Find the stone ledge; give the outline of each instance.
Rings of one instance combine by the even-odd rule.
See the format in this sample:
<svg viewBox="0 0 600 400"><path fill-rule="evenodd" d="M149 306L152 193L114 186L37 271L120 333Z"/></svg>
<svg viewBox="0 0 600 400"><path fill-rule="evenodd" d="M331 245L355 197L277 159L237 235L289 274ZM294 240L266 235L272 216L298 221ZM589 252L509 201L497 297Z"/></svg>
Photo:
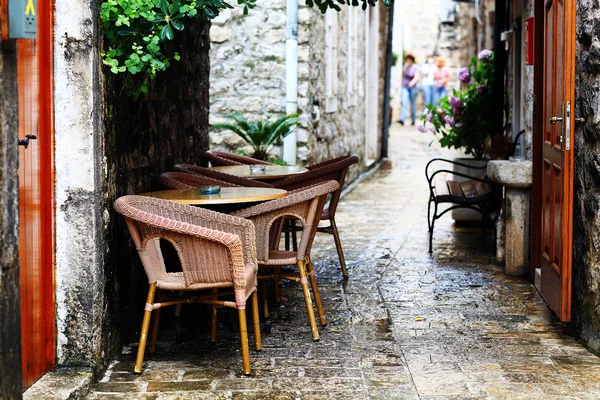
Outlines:
<svg viewBox="0 0 600 400"><path fill-rule="evenodd" d="M87 395L91 387L92 381L92 376L91 369L61 369L47 373L23 393L23 400L43 399L48 400L65 400L80 399Z"/></svg>
<svg viewBox="0 0 600 400"><path fill-rule="evenodd" d="M527 160L512 161L504 160L492 160L488 162L487 169L487 174L490 180L511 188L527 188L531 186L532 182L532 162Z"/></svg>

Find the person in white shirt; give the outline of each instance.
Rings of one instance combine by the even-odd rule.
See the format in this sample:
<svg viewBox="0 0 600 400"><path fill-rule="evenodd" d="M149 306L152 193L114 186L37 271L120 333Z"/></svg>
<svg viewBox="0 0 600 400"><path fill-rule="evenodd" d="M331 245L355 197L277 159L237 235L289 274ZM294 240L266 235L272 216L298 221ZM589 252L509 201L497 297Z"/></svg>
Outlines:
<svg viewBox="0 0 600 400"><path fill-rule="evenodd" d="M434 103L434 90L435 84L434 79L434 75L437 68L435 64L434 56L428 56L425 64L421 68L421 91L423 95L425 107Z"/></svg>

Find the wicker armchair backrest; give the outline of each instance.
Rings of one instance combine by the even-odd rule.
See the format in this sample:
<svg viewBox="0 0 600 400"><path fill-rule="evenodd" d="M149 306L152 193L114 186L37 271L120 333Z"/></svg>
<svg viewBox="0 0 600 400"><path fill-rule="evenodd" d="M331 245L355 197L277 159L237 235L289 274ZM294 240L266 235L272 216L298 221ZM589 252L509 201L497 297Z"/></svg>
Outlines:
<svg viewBox="0 0 600 400"><path fill-rule="evenodd" d="M203 185L217 185L223 187L230 187L241 186L233 183L204 176L181 172L168 172L160 175L159 179L159 183L163 186L170 189L187 189L198 188Z"/></svg>
<svg viewBox="0 0 600 400"><path fill-rule="evenodd" d="M210 161L212 166L244 165L261 164L269 165L269 163L265 161L241 155L226 152L218 151L213 151L209 150L204 153L204 158L209 161Z"/></svg>
<svg viewBox="0 0 600 400"><path fill-rule="evenodd" d="M144 196L125 196L116 200L114 206L117 212L125 216L128 227L150 283L168 279L158 240L165 239L172 243L179 256L186 287L196 283L233 283L236 290L247 288L245 269L250 268L257 269L255 229L251 221L208 210Z"/></svg>
<svg viewBox="0 0 600 400"><path fill-rule="evenodd" d="M310 252L324 205L328 194L338 189L339 184L332 180L293 191L285 197L236 211L232 215L249 219L253 221L257 235L257 256L260 261L265 262L269 260L269 249L273 249L274 242L272 235L279 237L280 226L282 217L290 217L300 220L303 227L301 239L298 247L297 256L299 260L303 260Z"/></svg>
<svg viewBox="0 0 600 400"><path fill-rule="evenodd" d="M332 193L328 208L329 214L334 216L338 205L342 190L349 167L359 161L358 155L348 155L318 164L307 172L279 180L273 183L275 187L288 190L299 188L313 184L330 180L338 181L339 187L336 191Z"/></svg>
<svg viewBox="0 0 600 400"><path fill-rule="evenodd" d="M173 170L190 174L198 175L231 183L236 186L255 187L273 188L274 186L268 183L246 178L239 177L229 174L207 168L197 166L188 164L178 164L173 166Z"/></svg>

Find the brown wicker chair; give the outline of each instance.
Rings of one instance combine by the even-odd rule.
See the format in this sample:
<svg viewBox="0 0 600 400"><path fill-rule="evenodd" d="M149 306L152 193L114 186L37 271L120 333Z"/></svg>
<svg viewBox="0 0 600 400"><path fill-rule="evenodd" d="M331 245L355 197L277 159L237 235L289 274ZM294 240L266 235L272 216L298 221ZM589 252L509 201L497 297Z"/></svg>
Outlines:
<svg viewBox="0 0 600 400"><path fill-rule="evenodd" d="M239 177L211 169L188 164L178 164L173 167L174 171L197 175L222 181L231 183L235 186L258 187L273 188L274 186L268 183L246 178Z"/></svg>
<svg viewBox="0 0 600 400"><path fill-rule="evenodd" d="M242 165L263 164L267 165L271 164L265 161L237 154L219 151L211 151L209 150L204 153L203 157L210 162L212 166L221 166Z"/></svg>
<svg viewBox="0 0 600 400"><path fill-rule="evenodd" d="M198 175L181 172L168 172L160 175L159 179L159 183L163 186L170 189L187 189L198 188L203 185L217 185L223 187L232 187L241 186L229 182Z"/></svg>
<svg viewBox="0 0 600 400"><path fill-rule="evenodd" d="M238 309L244 375L251 373L245 308L247 300L252 295L252 312L256 349L261 350L261 343L256 285L257 266L255 232L253 224L247 220L212 211L145 196L125 196L116 200L114 207L124 217L148 278L149 286L138 350L134 372L141 372L152 311L156 311L150 344L150 352L154 351L158 329L159 314L161 307L193 302L213 305L211 333L211 341L216 341L216 306L219 305ZM167 272L160 245L160 238L173 244L179 256L182 272ZM208 290L209 293L191 297L177 297L161 302L154 301L157 290L186 292ZM222 301L219 296L235 294L235 301Z"/></svg>
<svg viewBox="0 0 600 400"><path fill-rule="evenodd" d="M333 235L337 250L342 271L344 278L348 278L348 274L337 226L335 220L335 215L340 198L346 175L349 167L359 161L358 155L348 155L310 166L308 172L301 174L295 175L273 182L274 186L281 189L290 190L309 185L330 180L338 181L339 187L336 191L332 193L327 209L322 214L320 219L329 221L330 225L326 227L319 227L318 231ZM291 238L295 240L295 232ZM295 230L292 226L289 230Z"/></svg>
<svg viewBox="0 0 600 400"><path fill-rule="evenodd" d="M302 285L313 341L319 341L319 335L308 284L310 280L321 324L325 326L326 320L310 255L311 249L318 225L328 194L336 191L340 185L335 181L329 181L290 192L288 196L234 212L231 215L250 219L254 223L257 237L257 252L259 268L276 270L274 274L260 274L260 278L271 278L276 280L276 290L280 290L278 282L282 279L292 280ZM279 239L281 232L281 223L284 218L294 218L300 220L302 227L302 235L297 251L279 250ZM281 267L295 264L298 268L299 276L282 274ZM268 294L262 293L265 300Z"/></svg>

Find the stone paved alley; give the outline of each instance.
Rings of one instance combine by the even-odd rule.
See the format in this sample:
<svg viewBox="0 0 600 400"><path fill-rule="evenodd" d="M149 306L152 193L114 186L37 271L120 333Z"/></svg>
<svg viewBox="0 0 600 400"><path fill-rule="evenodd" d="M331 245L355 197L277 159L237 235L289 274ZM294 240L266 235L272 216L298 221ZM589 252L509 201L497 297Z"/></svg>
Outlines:
<svg viewBox="0 0 600 400"><path fill-rule="evenodd" d="M427 254L426 210L428 191L423 173L426 162L434 156L453 156L447 151L428 146L431 137L418 133L415 129L393 127L390 140L393 169L379 171L344 198L338 211L338 220L351 278L344 283L339 269L332 238L319 234L313 252L328 322L327 327L320 327L321 342L311 342L301 290L288 283L283 289L284 298L279 308L272 306L272 333L263 335L263 352L251 352L253 373L251 377L241 376L241 362L235 324L228 323L227 312L221 312L218 344L207 345L208 329L189 330L188 339L177 345L166 320L163 324L156 355L147 355L143 375L132 374L136 344L129 345L90 395L90 399L366 399L493 398L600 398L600 359L587 351L550 312L534 288L527 282L505 277L501 267L494 264L491 231L483 238L480 229L455 229L449 216L440 220L434 240L434 256Z"/></svg>

